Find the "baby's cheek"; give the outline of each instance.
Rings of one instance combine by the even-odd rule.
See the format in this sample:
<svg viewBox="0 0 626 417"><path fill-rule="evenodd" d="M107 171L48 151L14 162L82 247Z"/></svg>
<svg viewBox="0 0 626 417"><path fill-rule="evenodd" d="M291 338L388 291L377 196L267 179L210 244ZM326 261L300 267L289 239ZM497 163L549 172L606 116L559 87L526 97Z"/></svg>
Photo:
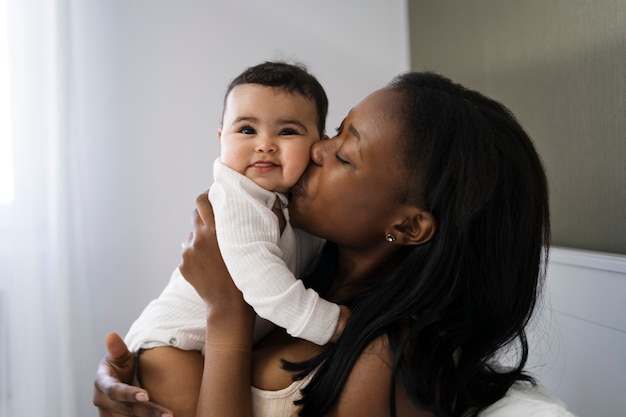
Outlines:
<svg viewBox="0 0 626 417"><path fill-rule="evenodd" d="M305 170L309 163L308 159L304 161L302 160L295 161L297 160L291 160L284 172L285 177L293 181L294 185L297 180L298 180Z"/></svg>
<svg viewBox="0 0 626 417"><path fill-rule="evenodd" d="M250 158L251 152L247 152L239 147L231 146L225 147L223 146L221 150L220 159L223 164L236 171L242 174L245 174L245 169L247 166Z"/></svg>

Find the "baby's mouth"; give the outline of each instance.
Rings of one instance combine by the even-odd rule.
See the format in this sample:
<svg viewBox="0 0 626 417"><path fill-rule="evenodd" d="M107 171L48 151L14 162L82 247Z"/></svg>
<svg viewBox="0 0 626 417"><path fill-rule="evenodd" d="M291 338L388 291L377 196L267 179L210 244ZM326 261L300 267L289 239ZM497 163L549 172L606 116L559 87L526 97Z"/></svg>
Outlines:
<svg viewBox="0 0 626 417"><path fill-rule="evenodd" d="M252 164L253 167L264 168L266 168L278 166L279 165L271 161L257 161Z"/></svg>
<svg viewBox="0 0 626 417"><path fill-rule="evenodd" d="M280 167L280 165L271 161L256 161L249 166L249 169L259 174L263 174L272 172Z"/></svg>

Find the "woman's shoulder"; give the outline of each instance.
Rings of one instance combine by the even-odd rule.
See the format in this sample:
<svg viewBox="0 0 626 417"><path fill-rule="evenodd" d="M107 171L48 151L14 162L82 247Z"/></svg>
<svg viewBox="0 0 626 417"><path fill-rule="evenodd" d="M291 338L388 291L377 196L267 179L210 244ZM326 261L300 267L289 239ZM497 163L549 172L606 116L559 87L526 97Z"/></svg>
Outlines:
<svg viewBox="0 0 626 417"><path fill-rule="evenodd" d="M390 408L390 389L393 377L392 366L392 357L387 335L381 335L373 340L362 352L356 362L347 380L334 411L329 415L338 416L366 415L373 416L389 416ZM433 417L433 414L415 408L399 383L396 383L396 415L400 417L405 416Z"/></svg>
<svg viewBox="0 0 626 417"><path fill-rule="evenodd" d="M385 334L376 338L370 342L362 352L362 356L370 357L374 357L378 360L387 365L388 368L391 369L392 360L391 353L388 336Z"/></svg>

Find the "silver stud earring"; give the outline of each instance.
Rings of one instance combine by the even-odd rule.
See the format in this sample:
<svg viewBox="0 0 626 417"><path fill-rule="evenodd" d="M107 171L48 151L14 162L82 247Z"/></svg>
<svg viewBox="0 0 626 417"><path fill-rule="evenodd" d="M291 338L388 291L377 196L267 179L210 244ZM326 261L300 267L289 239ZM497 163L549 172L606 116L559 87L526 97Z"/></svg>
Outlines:
<svg viewBox="0 0 626 417"><path fill-rule="evenodd" d="M391 235L393 234L387 233L386 236L386 240L389 242L394 242L396 240L395 236Z"/></svg>

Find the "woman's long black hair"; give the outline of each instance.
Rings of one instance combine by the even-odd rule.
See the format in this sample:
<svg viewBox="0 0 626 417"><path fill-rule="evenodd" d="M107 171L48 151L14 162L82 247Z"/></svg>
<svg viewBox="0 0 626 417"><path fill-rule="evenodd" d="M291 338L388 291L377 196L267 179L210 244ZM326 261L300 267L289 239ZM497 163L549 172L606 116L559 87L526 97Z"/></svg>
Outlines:
<svg viewBox="0 0 626 417"><path fill-rule="evenodd" d="M547 182L542 164L530 139L508 109L497 102L434 73L408 73L394 78L389 86L401 96L406 136L400 139L407 177L406 201L428 210L437 219L437 231L431 242L411 248L406 258L391 275L372 280L358 295L345 302L353 312L339 342L331 345L318 357L301 364L284 363L286 368L305 374L319 366L317 373L303 391L301 416L322 416L335 402L360 354L377 337L387 335L394 360L394 376L390 385L391 415L395 415L394 393L396 377L414 405L442 416L474 415L503 396L516 380L533 380L523 371L529 352L525 331L542 285L549 242L549 215ZM337 271L337 248L329 242L310 280L322 295ZM495 365L497 353L512 344L517 347L517 363L504 370Z"/></svg>

